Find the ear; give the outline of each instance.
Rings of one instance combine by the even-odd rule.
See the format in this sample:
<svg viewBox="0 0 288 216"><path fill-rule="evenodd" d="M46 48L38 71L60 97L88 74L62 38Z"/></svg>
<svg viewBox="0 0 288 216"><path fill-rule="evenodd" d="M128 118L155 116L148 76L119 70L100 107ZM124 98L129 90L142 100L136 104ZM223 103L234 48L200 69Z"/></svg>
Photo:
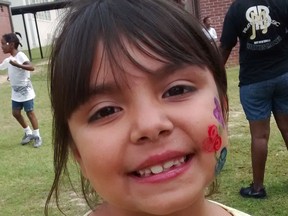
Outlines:
<svg viewBox="0 0 288 216"><path fill-rule="evenodd" d="M86 178L87 178L86 174L86 170L84 164L80 153L77 147L73 141L70 145L71 150L73 157L79 165L81 170L82 175Z"/></svg>

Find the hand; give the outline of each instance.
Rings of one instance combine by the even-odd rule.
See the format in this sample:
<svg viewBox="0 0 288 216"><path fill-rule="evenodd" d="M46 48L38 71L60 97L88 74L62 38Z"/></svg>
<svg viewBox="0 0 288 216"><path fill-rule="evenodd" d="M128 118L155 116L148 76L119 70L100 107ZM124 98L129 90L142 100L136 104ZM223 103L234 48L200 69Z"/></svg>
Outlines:
<svg viewBox="0 0 288 216"><path fill-rule="evenodd" d="M9 63L14 66L18 67L19 64L18 63L16 60L10 60Z"/></svg>

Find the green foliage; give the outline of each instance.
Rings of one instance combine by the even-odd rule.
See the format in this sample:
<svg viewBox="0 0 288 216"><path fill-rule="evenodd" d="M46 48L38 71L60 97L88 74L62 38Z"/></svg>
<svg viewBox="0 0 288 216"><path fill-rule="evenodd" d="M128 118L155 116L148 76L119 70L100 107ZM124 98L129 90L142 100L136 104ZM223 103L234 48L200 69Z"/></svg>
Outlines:
<svg viewBox="0 0 288 216"><path fill-rule="evenodd" d="M0 138L0 156L1 160L0 173L0 215L42 216L45 201L53 179L53 156L51 142L51 115L50 104L47 89L46 71L47 59L37 61L36 68L37 73L32 73L32 80L37 96L35 102L35 111L39 120L40 130L43 140L43 144L40 148L36 149L30 144L23 146L19 144L24 132L11 114L10 86L8 82L0 84L0 102L1 106L0 119L1 123ZM243 113L239 100L238 89L238 68L233 68L228 70L229 97L230 101L229 126L229 148L227 162L219 178L220 184L219 192L213 195L211 199L244 211L254 216L265 216L269 215L288 216L288 171L287 166L288 162L287 151L281 136L277 129L275 122L271 119L271 133L269 147L269 153L266 170L265 183L268 194L268 198L263 200L245 199L239 196L239 190L241 186L246 186L251 182L250 141L248 124ZM63 193L61 197L63 210L68 215L83 215L88 209L83 200L80 194L78 181L77 168L71 160L70 167L71 180L76 188L76 193L70 188L68 180L64 180ZM54 202L50 215L62 215L58 212Z"/></svg>

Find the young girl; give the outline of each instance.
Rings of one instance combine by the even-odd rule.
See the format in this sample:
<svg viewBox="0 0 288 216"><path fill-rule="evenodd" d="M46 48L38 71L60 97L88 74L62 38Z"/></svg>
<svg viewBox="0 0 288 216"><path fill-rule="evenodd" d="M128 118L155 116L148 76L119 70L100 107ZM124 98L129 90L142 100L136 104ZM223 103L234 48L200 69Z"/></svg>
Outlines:
<svg viewBox="0 0 288 216"><path fill-rule="evenodd" d="M8 68L8 77L11 85L12 91L12 113L14 117L22 127L24 131L24 135L21 142L22 145L28 144L32 140L34 140L34 148L41 147L42 141L39 131L38 125L38 121L34 112L34 102L35 94L30 78L30 71L34 71L34 67L30 62L27 56L22 52L18 50L18 46L21 45L17 36L15 33L10 33L8 34L4 34L1 39L1 48L5 54L10 54L11 56L5 59L0 65L1 70ZM20 110L24 109L33 127L33 131L32 131L22 115Z"/></svg>
<svg viewBox="0 0 288 216"><path fill-rule="evenodd" d="M55 179L46 203L45 214L49 214L49 203L55 194L58 204L60 192L60 181L66 172L69 151L79 164L82 174L82 187L85 197L92 209L87 215L94 216L141 216L164 215L170 216L247 215L236 210L206 199L205 193L223 167L227 152L227 87L225 70L217 52L203 33L202 28L195 19L177 6L165 0L82 0L74 2L53 45L50 69L50 91L53 110L53 131ZM94 202L96 193L102 198L103 202L97 206Z"/></svg>

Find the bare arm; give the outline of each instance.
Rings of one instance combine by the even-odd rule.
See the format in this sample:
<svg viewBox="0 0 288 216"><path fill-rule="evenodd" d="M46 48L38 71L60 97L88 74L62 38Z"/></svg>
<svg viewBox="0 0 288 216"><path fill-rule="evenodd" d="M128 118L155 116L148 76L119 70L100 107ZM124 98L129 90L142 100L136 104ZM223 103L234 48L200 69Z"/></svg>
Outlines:
<svg viewBox="0 0 288 216"><path fill-rule="evenodd" d="M10 61L9 63L14 66L22 69L30 71L34 71L34 69L33 65L29 62L25 62L22 64L20 64L16 61L10 60Z"/></svg>
<svg viewBox="0 0 288 216"><path fill-rule="evenodd" d="M227 61L232 50L232 49L225 48L222 44L222 42L219 47L219 50L222 57L223 63L225 65Z"/></svg>

